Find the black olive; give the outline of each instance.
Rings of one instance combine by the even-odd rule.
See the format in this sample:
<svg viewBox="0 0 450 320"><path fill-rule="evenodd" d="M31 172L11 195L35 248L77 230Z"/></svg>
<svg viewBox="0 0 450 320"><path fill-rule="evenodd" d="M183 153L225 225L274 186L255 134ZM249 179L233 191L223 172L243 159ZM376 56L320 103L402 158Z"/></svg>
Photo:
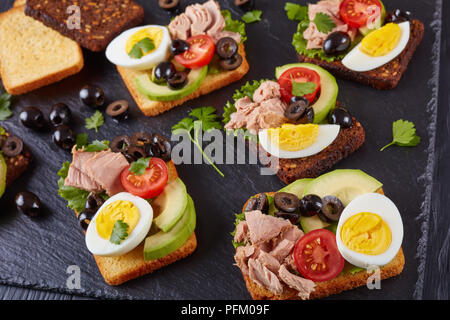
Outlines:
<svg viewBox="0 0 450 320"><path fill-rule="evenodd" d="M44 116L42 112L39 108L32 106L28 106L30 107L25 107L21 112L19 116L21 121L23 125L29 128L36 129L42 129L45 125L45 121Z"/></svg>
<svg viewBox="0 0 450 320"><path fill-rule="evenodd" d="M173 63L166 61L160 63L155 67L154 72L154 76L157 83L167 81L175 75L177 71Z"/></svg>
<svg viewBox="0 0 450 320"><path fill-rule="evenodd" d="M293 213L297 211L299 204L299 200L297 196L291 193L283 192L279 192L274 195L274 203L276 208L282 211L289 213Z"/></svg>
<svg viewBox="0 0 450 320"><path fill-rule="evenodd" d="M171 160L171 153L172 147L168 139L158 134L154 133L152 141L153 145L157 147L159 156L162 160L166 161L166 162Z"/></svg>
<svg viewBox="0 0 450 320"><path fill-rule="evenodd" d="M7 156L12 158L22 153L24 146L23 142L19 137L15 136L8 136L5 140L3 144L2 149L3 154Z"/></svg>
<svg viewBox="0 0 450 320"><path fill-rule="evenodd" d="M144 145L153 143L153 135L150 134L145 132L135 132L131 137L131 145L141 147L145 146Z"/></svg>
<svg viewBox="0 0 450 320"><path fill-rule="evenodd" d="M120 152L124 151L127 147L131 145L131 139L126 135L122 135L113 139L111 143L110 142L110 147L111 151L116 152Z"/></svg>
<svg viewBox="0 0 450 320"><path fill-rule="evenodd" d="M236 6L237 6L241 9L245 11L249 11L253 9L254 5L254 1L252 0L235 0L234 2Z"/></svg>
<svg viewBox="0 0 450 320"><path fill-rule="evenodd" d="M131 146L127 148L125 152L130 158L130 159L134 159L134 161L136 161L141 158L146 158L147 156L147 155L143 148L135 146Z"/></svg>
<svg viewBox="0 0 450 320"><path fill-rule="evenodd" d="M158 3L161 8L170 11L175 10L179 4L179 0L159 0Z"/></svg>
<svg viewBox="0 0 450 320"><path fill-rule="evenodd" d="M85 210L89 212L93 212L95 214L98 210L104 203L105 202L103 198L99 195L94 193L90 193L87 199L85 206Z"/></svg>
<svg viewBox="0 0 450 320"><path fill-rule="evenodd" d="M41 202L39 198L33 193L28 191L23 191L25 192L19 192L15 197L15 203L17 207L17 209L23 213L24 214L31 217L37 217L40 215L41 211Z"/></svg>
<svg viewBox="0 0 450 320"><path fill-rule="evenodd" d="M106 114L112 117L114 121L119 122L127 119L129 114L129 105L128 101L124 100L119 100L110 104L106 109Z"/></svg>
<svg viewBox="0 0 450 320"><path fill-rule="evenodd" d="M228 59L226 59L220 60L219 64L223 70L234 70L236 69L242 64L243 60L242 56L238 54L235 54L234 56Z"/></svg>
<svg viewBox="0 0 450 320"><path fill-rule="evenodd" d="M315 114L314 111L315 110L311 107L307 107L305 112L303 116L299 119L298 120L297 122L303 124L309 123L313 123Z"/></svg>
<svg viewBox="0 0 450 320"><path fill-rule="evenodd" d="M351 44L351 39L349 35L346 33L337 31L328 35L326 39L323 44L323 49L326 55L339 55L345 53L350 48Z"/></svg>
<svg viewBox="0 0 450 320"><path fill-rule="evenodd" d="M79 96L82 102L86 105L92 108L98 108L104 105L104 94L103 90L99 87L91 85L86 85L79 91Z"/></svg>
<svg viewBox="0 0 450 320"><path fill-rule="evenodd" d="M260 194L259 194L255 197L250 199L247 204L245 208L245 212L250 211L258 210L262 212L264 214L268 214L269 209L269 205L268 200L266 194L262 193Z"/></svg>
<svg viewBox="0 0 450 320"><path fill-rule="evenodd" d="M133 155L131 155L126 152L127 150L126 148L123 152L122 150L122 153L125 158L130 164L136 161L138 159L135 159Z"/></svg>
<svg viewBox="0 0 450 320"><path fill-rule="evenodd" d="M190 46L189 43L183 40L179 39L176 39L172 41L170 49L171 52L174 56L185 52L188 50Z"/></svg>
<svg viewBox="0 0 450 320"><path fill-rule="evenodd" d="M353 125L353 120L351 115L348 110L342 107L338 107L333 110L329 115L328 120L330 124L337 124L341 126L343 128L349 128Z"/></svg>
<svg viewBox="0 0 450 320"><path fill-rule="evenodd" d="M411 21L412 19L412 13L409 11L403 11L399 9L395 9L394 11L394 15L398 18L403 19L403 21Z"/></svg>
<svg viewBox="0 0 450 320"><path fill-rule="evenodd" d="M234 39L230 37L224 37L219 40L216 44L216 52L220 58L225 59L229 59L231 58L237 53L238 49L238 45Z"/></svg>
<svg viewBox="0 0 450 320"><path fill-rule="evenodd" d="M323 215L328 221L335 222L339 221L339 219L344 209L344 205L343 204L337 197L333 196L325 196L322 200L323 207L322 208L322 213Z"/></svg>
<svg viewBox="0 0 450 320"><path fill-rule="evenodd" d="M311 194L312 195L307 195L305 196L300 200L299 205L300 213L304 216L313 216L317 214L317 213L321 211L323 206L321 198L317 195Z"/></svg>
<svg viewBox="0 0 450 320"><path fill-rule="evenodd" d="M148 157L153 157L161 158L161 151L158 147L158 146L152 143L150 144L148 144L144 145L144 150Z"/></svg>
<svg viewBox="0 0 450 320"><path fill-rule="evenodd" d="M88 210L85 210L78 215L78 221L82 229L86 231L88 227L90 222L94 216L95 214L96 213Z"/></svg>
<svg viewBox="0 0 450 320"><path fill-rule="evenodd" d="M58 103L52 106L49 116L50 123L54 126L57 126L62 124L69 125L71 121L72 114L70 109L66 104L62 103Z"/></svg>
<svg viewBox="0 0 450 320"><path fill-rule="evenodd" d="M282 218L288 220L293 224L297 224L299 220L300 217L299 214L295 213L291 213L280 211L273 214L277 217Z"/></svg>
<svg viewBox="0 0 450 320"><path fill-rule="evenodd" d="M53 139L54 143L58 145L61 148L67 151L70 151L75 144L76 142L76 138L74 133L69 126L65 125L61 125L56 127L53 133Z"/></svg>
<svg viewBox="0 0 450 320"><path fill-rule="evenodd" d="M186 85L187 81L187 76L185 72L179 71L180 72L176 72L173 76L169 78L167 82L170 89L177 90L182 88Z"/></svg>
<svg viewBox="0 0 450 320"><path fill-rule="evenodd" d="M284 114L284 116L288 119L293 121L297 121L304 116L308 105L308 103L304 101L305 100L308 101L308 100L303 98L304 100L301 100L300 100L296 102L291 102L291 103L286 110Z"/></svg>

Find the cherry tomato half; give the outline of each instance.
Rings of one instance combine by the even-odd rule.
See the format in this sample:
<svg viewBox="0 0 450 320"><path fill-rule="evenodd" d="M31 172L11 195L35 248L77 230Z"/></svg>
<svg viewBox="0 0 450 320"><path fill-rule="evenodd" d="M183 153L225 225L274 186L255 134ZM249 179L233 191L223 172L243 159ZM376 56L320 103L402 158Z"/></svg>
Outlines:
<svg viewBox="0 0 450 320"><path fill-rule="evenodd" d="M340 5L340 15L342 19L347 24L351 27L359 28L367 25L370 19L374 20L378 18L382 11L382 3L378 0L344 0Z"/></svg>
<svg viewBox="0 0 450 320"><path fill-rule="evenodd" d="M324 229L316 229L301 237L297 242L294 248L293 257L298 271L306 278L318 282L327 281L334 278L343 270L345 262L344 259L338 250L336 242L336 236L331 231Z"/></svg>
<svg viewBox="0 0 450 320"><path fill-rule="evenodd" d="M283 99L286 103L290 103L291 99L293 97L292 90L293 86L292 81L303 83L309 82L313 82L316 86L315 91L311 93L304 96L311 103L314 101L316 96L320 89L320 75L315 71L311 69L300 67L294 67L287 70L282 74L278 80L278 82L280 85L280 92Z"/></svg>
<svg viewBox="0 0 450 320"><path fill-rule="evenodd" d="M177 62L187 68L191 69L200 68L204 66L209 64L212 59L215 52L215 44L213 39L209 35L203 34L205 35L199 35L188 38L187 41L190 46L188 50L174 57Z"/></svg>
<svg viewBox="0 0 450 320"><path fill-rule="evenodd" d="M129 170L131 165L124 169L121 174L121 183L127 192L145 199L150 199L155 197L162 193L168 181L168 169L166 163L162 159L154 157L150 159L149 166L143 175L136 175Z"/></svg>

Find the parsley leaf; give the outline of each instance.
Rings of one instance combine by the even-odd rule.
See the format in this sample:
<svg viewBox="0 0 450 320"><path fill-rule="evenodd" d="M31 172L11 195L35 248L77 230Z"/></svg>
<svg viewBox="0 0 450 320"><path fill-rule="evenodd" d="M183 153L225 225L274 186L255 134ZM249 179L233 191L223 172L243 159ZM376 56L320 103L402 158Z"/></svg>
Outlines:
<svg viewBox="0 0 450 320"><path fill-rule="evenodd" d="M420 137L416 133L416 129L414 123L406 120L399 119L393 123L393 141L379 150L382 151L388 147L392 145L405 146L417 146L420 142Z"/></svg>
<svg viewBox="0 0 450 320"><path fill-rule="evenodd" d="M317 27L318 31L326 34L336 27L336 25L333 20L328 14L324 13L318 12L315 17L313 21Z"/></svg>
<svg viewBox="0 0 450 320"><path fill-rule="evenodd" d="M76 143L77 149L82 149L80 148L84 147L88 145L88 134L84 133L83 133L76 135Z"/></svg>
<svg viewBox="0 0 450 320"><path fill-rule="evenodd" d="M94 141L86 146L84 150L86 152L97 152L105 150L109 148L109 141L105 140L104 141L94 140Z"/></svg>
<svg viewBox="0 0 450 320"><path fill-rule="evenodd" d="M0 120L3 121L7 119L13 115L12 111L10 110L11 100L11 95L6 92L0 96Z"/></svg>
<svg viewBox="0 0 450 320"><path fill-rule="evenodd" d="M362 271L366 269L358 267L357 266L353 266L348 272L353 275Z"/></svg>
<svg viewBox="0 0 450 320"><path fill-rule="evenodd" d="M85 121L85 128L88 129L95 129L96 132L98 132L98 128L104 124L104 118L101 112L97 110L90 118L86 118Z"/></svg>
<svg viewBox="0 0 450 320"><path fill-rule="evenodd" d="M292 95L301 97L309 94L314 92L317 86L316 85L314 82L302 82L292 81Z"/></svg>
<svg viewBox="0 0 450 320"><path fill-rule="evenodd" d="M136 43L133 47L129 54L130 57L135 59L139 59L145 54L149 52L154 49L155 49L155 45L152 39L146 37Z"/></svg>
<svg viewBox="0 0 450 320"><path fill-rule="evenodd" d="M68 162L64 162L61 169L57 173L60 178L58 181L58 192L59 196L68 201L68 207L74 210L79 213L83 211L85 207L86 202L89 195L89 192L72 187L66 186L64 185L64 181L68 174L70 163Z"/></svg>
<svg viewBox="0 0 450 320"><path fill-rule="evenodd" d="M286 12L287 16L289 20L294 20L301 21L307 18L308 11L308 7L306 6L302 6L298 4L287 2L285 5L284 9Z"/></svg>
<svg viewBox="0 0 450 320"><path fill-rule="evenodd" d="M225 20L225 26L224 30L239 33L241 36L241 43L245 42L247 39L245 27L245 23L241 21L232 19L230 11L226 10L222 10L221 13Z"/></svg>
<svg viewBox="0 0 450 320"><path fill-rule="evenodd" d="M189 114L191 116L196 118L200 121L202 122L202 127L205 132L209 131L213 129L218 129L218 130L222 129L222 126L218 120L218 115L217 117L216 109L210 106L207 107L199 108L197 108L192 110Z"/></svg>
<svg viewBox="0 0 450 320"><path fill-rule="evenodd" d="M128 224L121 220L117 220L114 225L111 235L110 240L111 243L119 245L122 241L126 239L128 236L129 225Z"/></svg>
<svg viewBox="0 0 450 320"><path fill-rule="evenodd" d="M140 176L144 174L146 170L149 166L149 163L151 158L150 157L148 158L141 158L131 164L129 171L133 173L137 176Z"/></svg>
<svg viewBox="0 0 450 320"><path fill-rule="evenodd" d="M249 23L258 22L256 21L261 21L262 10L253 10L246 13L242 16L242 21L243 21L248 24Z"/></svg>

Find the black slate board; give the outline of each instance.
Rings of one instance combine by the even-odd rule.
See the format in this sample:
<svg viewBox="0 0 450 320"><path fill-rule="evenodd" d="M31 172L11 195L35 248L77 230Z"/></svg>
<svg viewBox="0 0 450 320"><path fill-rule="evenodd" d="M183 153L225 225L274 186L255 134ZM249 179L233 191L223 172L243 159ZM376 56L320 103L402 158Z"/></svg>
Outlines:
<svg viewBox="0 0 450 320"><path fill-rule="evenodd" d="M56 193L56 173L62 162L71 159L69 155L57 149L51 141L50 135L32 132L19 124L17 115L22 106L37 105L47 112L52 104L60 101L69 104L76 113L76 132L85 132L82 120L92 112L81 105L77 97L79 88L87 82L101 85L110 101L125 98L132 100L114 67L101 55L85 51L86 66L81 73L54 85L15 98L14 105L15 117L3 123L6 128L25 139L35 157L32 167L7 193L1 200L0 235L1 248L0 283L9 284L102 298L193 299L249 299L240 271L233 264L233 253L229 233L233 228L234 214L249 196L258 192L276 190L284 185L275 177L260 176L257 165L220 165L226 176L223 180L208 166L180 165L179 172L196 204L198 221L197 234L199 243L197 251L189 258L161 270L118 287L109 287L104 283L92 257L85 248L82 234L73 215ZM403 246L406 258L405 270L398 278L382 281L382 290L370 291L365 287L335 296L340 299L405 299L422 297L424 280L422 274L426 256L428 223L430 208L437 96L440 28L442 1L408 1L407 5L400 0L385 2L388 8L410 9L426 26L425 36L398 88L392 91L382 92L338 79L340 88L339 99L365 126L367 133L366 143L360 151L338 165L339 168L360 168L383 182L386 194L396 203L402 213L405 231ZM117 135L144 129L170 135L170 127L186 115L191 108L213 104L221 113L225 101L230 98L234 90L248 80L272 77L276 66L295 61L295 52L290 43L296 24L285 17L282 1L258 1L258 8L264 10L263 21L247 26L249 37L246 47L252 71L241 81L209 95L190 102L158 117L148 119L142 116L133 103L132 119L117 127L109 118L97 134L89 132L90 139L108 139ZM400 118L412 120L416 125L423 142L416 148L393 148L381 153L377 150L391 140L391 123ZM44 219L32 220L17 213L12 204L15 192L28 188L38 194L47 206L48 213ZM146 23L167 24L170 18L155 6L155 2L138 1L145 5ZM73 263L81 267L81 290L68 290L66 268ZM235 17L241 13L227 1L220 1L223 8L230 9ZM2 11L10 7L12 1L5 1L0 6Z"/></svg>

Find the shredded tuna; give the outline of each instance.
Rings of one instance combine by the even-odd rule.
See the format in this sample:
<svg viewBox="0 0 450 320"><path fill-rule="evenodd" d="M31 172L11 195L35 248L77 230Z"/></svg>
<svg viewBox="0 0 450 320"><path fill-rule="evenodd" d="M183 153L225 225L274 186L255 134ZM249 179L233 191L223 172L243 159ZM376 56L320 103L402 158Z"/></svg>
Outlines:
<svg viewBox="0 0 450 320"><path fill-rule="evenodd" d="M226 30L219 32L214 38L216 42L220 39L222 38L229 37L236 41L236 43L240 43L242 39L240 34L236 32L228 31L224 31Z"/></svg>
<svg viewBox="0 0 450 320"><path fill-rule="evenodd" d="M213 19L209 10L208 10L202 5L198 4L194 4L187 7L185 13L189 18L192 22L190 29L192 36L200 35L205 33L208 28L212 23Z"/></svg>
<svg viewBox="0 0 450 320"><path fill-rule="evenodd" d="M257 260L264 266L268 269L276 274L278 273L278 269L280 268L280 262L270 254L266 252L262 251L259 251L259 255L257 256Z"/></svg>
<svg viewBox="0 0 450 320"><path fill-rule="evenodd" d="M310 294L314 291L316 285L313 281L295 275L289 272L287 268L283 264L279 270L278 274L281 280L291 288L297 290L300 298L304 300L309 298Z"/></svg>
<svg viewBox="0 0 450 320"><path fill-rule="evenodd" d="M219 3L213 0L210 0L203 4L203 5L209 12L211 16L213 21L210 27L207 32L207 34L211 36L216 42L220 39L220 33L224 30L225 26L225 21L221 13Z"/></svg>
<svg viewBox="0 0 450 320"><path fill-rule="evenodd" d="M248 226L246 221L241 221L236 227L236 232L234 237L234 241L238 243L243 242L247 243L249 239L248 230Z"/></svg>
<svg viewBox="0 0 450 320"><path fill-rule="evenodd" d="M246 219L248 225L250 240L253 245L257 245L270 240L278 236L283 228L287 228L290 224L290 222L286 220L268 215L263 214L259 211L249 211L245 213Z"/></svg>
<svg viewBox="0 0 450 320"><path fill-rule="evenodd" d="M68 174L64 182L64 186L72 187L90 192L99 193L103 191L103 188L97 183L88 176L74 166L72 164L69 168Z"/></svg>
<svg viewBox="0 0 450 320"><path fill-rule="evenodd" d="M251 258L248 262L249 274L249 278L256 283L261 286L278 295L283 292L283 286L278 278L274 273L264 266L258 261Z"/></svg>
<svg viewBox="0 0 450 320"><path fill-rule="evenodd" d="M179 15L173 20L172 20L168 27L170 33L174 39L178 39L185 40L190 37L190 32L192 23L188 16L184 13L183 13Z"/></svg>
<svg viewBox="0 0 450 320"><path fill-rule="evenodd" d="M277 82L271 81L265 81L256 89L253 95L253 101L257 103L259 103L265 100L271 99L274 98L281 98L280 90L280 86Z"/></svg>
<svg viewBox="0 0 450 320"><path fill-rule="evenodd" d="M283 240L279 242L276 246L270 253L270 255L271 255L281 263L289 254L293 248L295 244L293 241L289 241L288 239L283 239Z"/></svg>
<svg viewBox="0 0 450 320"><path fill-rule="evenodd" d="M245 246L240 246L236 248L236 253L234 257L236 264L241 270L244 275L248 275L248 270L247 261L255 252L255 248L249 244Z"/></svg>

